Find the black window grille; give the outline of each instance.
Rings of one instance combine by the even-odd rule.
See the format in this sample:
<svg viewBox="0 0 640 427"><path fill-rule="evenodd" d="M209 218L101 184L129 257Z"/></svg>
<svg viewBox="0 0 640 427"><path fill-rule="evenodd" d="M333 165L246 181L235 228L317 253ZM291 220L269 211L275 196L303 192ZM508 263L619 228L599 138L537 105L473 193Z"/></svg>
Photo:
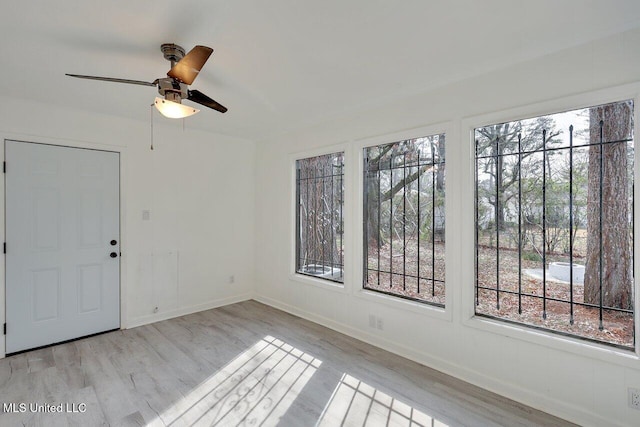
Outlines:
<svg viewBox="0 0 640 427"><path fill-rule="evenodd" d="M344 153L334 153L298 160L296 162L296 272L302 274L316 277L336 282L343 283L343 262L344 258L343 245Z"/></svg>
<svg viewBox="0 0 640 427"><path fill-rule="evenodd" d="M633 248L634 184L633 101L614 103L505 123L493 124L475 129L475 164L476 280L475 291L476 314L625 348L634 348L634 313Z"/></svg>
<svg viewBox="0 0 640 427"><path fill-rule="evenodd" d="M444 307L445 296L445 134L440 134L372 147L364 148L364 264L363 287L370 290Z"/></svg>

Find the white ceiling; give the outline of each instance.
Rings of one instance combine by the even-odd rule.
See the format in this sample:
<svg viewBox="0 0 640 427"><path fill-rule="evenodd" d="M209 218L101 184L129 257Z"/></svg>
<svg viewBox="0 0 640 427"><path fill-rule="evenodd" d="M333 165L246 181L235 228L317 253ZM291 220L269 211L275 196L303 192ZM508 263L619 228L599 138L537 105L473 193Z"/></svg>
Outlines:
<svg viewBox="0 0 640 427"><path fill-rule="evenodd" d="M190 127L257 140L315 124L337 116L374 107L452 82L640 26L640 1L636 0L395 0L216 0L120 0L98 1L68 0L3 1L0 23L1 45L0 94L71 106L85 110L149 120L149 106L156 94L154 88L68 78L63 73L85 74L151 81L166 74L170 65L161 55L160 44L172 41L188 50L198 43L214 48L214 53L192 86L230 108L227 114L206 110L188 119Z"/></svg>

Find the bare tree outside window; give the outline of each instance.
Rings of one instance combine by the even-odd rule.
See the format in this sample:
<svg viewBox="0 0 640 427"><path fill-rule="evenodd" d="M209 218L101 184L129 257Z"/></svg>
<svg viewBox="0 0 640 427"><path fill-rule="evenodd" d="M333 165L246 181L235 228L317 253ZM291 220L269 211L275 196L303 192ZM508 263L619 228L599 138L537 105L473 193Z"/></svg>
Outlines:
<svg viewBox="0 0 640 427"><path fill-rule="evenodd" d="M444 307L445 295L445 210L445 134L440 134L367 148L364 151L365 164L364 171L364 288L370 290Z"/></svg>
<svg viewBox="0 0 640 427"><path fill-rule="evenodd" d="M633 101L624 101L582 109L476 128L476 314L626 348L634 347L633 266Z"/></svg>
<svg viewBox="0 0 640 427"><path fill-rule="evenodd" d="M335 282L343 283L344 246L343 241L344 170L344 152L325 155L302 159L296 161L296 273L317 277Z"/></svg>

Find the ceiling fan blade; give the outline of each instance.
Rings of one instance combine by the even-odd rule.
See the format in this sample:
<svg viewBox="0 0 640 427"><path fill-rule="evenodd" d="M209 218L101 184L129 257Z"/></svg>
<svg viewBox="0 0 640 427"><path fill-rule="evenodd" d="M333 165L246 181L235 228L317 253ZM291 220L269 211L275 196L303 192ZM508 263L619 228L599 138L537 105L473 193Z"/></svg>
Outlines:
<svg viewBox="0 0 640 427"><path fill-rule="evenodd" d="M86 79L105 81L111 82L131 84L150 86L154 87L158 84L155 82L149 82L137 80L124 79L104 77L94 76L81 75L71 74L64 74L71 77Z"/></svg>
<svg viewBox="0 0 640 427"><path fill-rule="evenodd" d="M206 62L212 53L213 49L205 46L197 45L179 61L175 64L167 74L168 76L179 80L187 85L191 85Z"/></svg>
<svg viewBox="0 0 640 427"><path fill-rule="evenodd" d="M202 105L213 109L223 113L227 112L227 108L197 90L188 90L188 98L189 100Z"/></svg>

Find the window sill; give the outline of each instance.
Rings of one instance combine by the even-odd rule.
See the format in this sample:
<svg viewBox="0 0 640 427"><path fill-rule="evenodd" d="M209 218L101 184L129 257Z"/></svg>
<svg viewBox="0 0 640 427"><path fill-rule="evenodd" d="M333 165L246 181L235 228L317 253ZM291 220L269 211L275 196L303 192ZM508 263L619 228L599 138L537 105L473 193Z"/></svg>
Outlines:
<svg viewBox="0 0 640 427"><path fill-rule="evenodd" d="M318 278L311 276L295 273L291 273L289 278L293 281L317 287L335 292L346 293L346 289L344 285L337 282L331 281L326 279Z"/></svg>
<svg viewBox="0 0 640 427"><path fill-rule="evenodd" d="M383 304L394 309L416 313L437 319L452 322L452 317L451 310L442 307L434 306L429 304L402 298L382 293L364 289L358 289L354 295L359 298L373 302Z"/></svg>
<svg viewBox="0 0 640 427"><path fill-rule="evenodd" d="M636 369L640 358L635 351L612 347L605 345L570 337L556 334L511 323L506 323L499 320L474 315L463 321L464 325L471 328L546 347L552 349L610 363L614 363Z"/></svg>

